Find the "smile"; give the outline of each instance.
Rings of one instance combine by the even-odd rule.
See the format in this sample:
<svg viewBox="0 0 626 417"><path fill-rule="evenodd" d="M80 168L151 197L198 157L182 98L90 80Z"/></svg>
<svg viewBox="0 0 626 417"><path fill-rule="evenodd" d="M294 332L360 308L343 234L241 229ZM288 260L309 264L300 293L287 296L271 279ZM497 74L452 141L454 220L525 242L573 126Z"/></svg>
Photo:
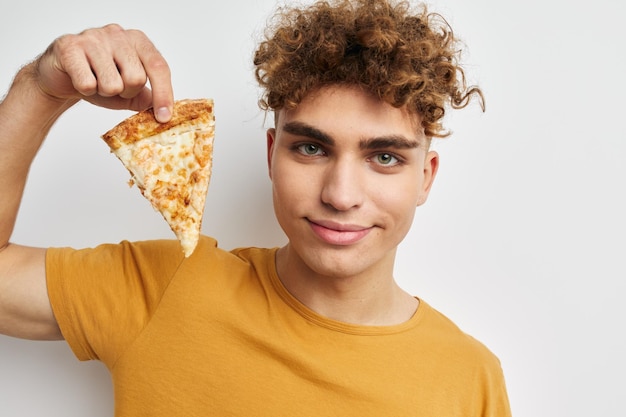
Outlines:
<svg viewBox="0 0 626 417"><path fill-rule="evenodd" d="M318 238L327 243L333 245L338 245L343 246L355 244L364 238L373 228L354 225L341 224L333 222L323 221L314 221L307 219L311 227L311 228Z"/></svg>

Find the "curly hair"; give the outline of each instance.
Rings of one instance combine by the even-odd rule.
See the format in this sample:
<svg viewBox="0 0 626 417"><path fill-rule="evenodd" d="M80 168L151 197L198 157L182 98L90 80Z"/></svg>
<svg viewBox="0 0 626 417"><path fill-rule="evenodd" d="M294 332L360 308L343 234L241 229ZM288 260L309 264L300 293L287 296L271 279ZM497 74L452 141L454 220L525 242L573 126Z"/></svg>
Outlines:
<svg viewBox="0 0 626 417"><path fill-rule="evenodd" d="M394 3L389 0L333 0L318 2L306 8L288 7L279 8L254 56L255 75L264 93L258 104L264 111L294 108L311 91L324 85L339 84L358 85L395 107L406 106L408 110L421 115L423 128L427 137L444 137L450 135L441 125L447 103L457 109L467 106L472 96L477 96L484 111L484 100L481 90L475 86L467 87L464 72L459 63L460 51L457 47L458 41L447 22L440 15L429 13L424 5L414 11L406 1Z"/></svg>

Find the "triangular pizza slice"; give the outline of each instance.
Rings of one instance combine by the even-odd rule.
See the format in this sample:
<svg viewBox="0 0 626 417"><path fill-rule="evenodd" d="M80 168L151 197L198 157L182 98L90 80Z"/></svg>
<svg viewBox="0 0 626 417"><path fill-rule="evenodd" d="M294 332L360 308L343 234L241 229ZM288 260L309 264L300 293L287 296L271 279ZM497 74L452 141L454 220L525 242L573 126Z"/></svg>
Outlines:
<svg viewBox="0 0 626 417"><path fill-rule="evenodd" d="M145 198L150 201L155 210L159 211L172 229L182 246L185 257L191 256L199 239L205 202L211 175L215 119L213 111L213 101L209 99L189 99L175 102L172 118L168 123L160 123L155 119L152 109L145 110L126 119L102 136L112 151L121 161L131 174L130 185L136 184Z"/></svg>

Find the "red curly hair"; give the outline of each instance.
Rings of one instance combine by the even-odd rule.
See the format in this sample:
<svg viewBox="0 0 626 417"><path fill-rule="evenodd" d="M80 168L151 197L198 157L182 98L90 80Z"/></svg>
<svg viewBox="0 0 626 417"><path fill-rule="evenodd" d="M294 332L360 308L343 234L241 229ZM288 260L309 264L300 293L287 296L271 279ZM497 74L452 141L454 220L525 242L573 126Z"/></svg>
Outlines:
<svg viewBox="0 0 626 417"><path fill-rule="evenodd" d="M440 15L428 13L425 5L414 11L406 1L395 3L385 0L334 0L318 2L306 8L280 8L254 55L255 75L264 92L259 104L263 110L276 110L293 108L311 91L325 85L340 84L358 85L396 108L406 106L408 110L421 115L423 128L427 137L444 137L450 134L443 129L442 121L447 103L454 108L464 108L473 96L477 96L484 111L484 102L481 90L477 87L467 87L464 72L459 63L460 50L451 28Z"/></svg>

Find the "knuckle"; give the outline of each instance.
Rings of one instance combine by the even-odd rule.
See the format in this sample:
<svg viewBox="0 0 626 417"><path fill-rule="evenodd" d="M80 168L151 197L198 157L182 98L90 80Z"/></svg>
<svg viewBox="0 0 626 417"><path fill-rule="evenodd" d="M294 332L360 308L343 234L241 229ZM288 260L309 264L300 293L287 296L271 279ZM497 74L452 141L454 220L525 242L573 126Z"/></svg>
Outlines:
<svg viewBox="0 0 626 417"><path fill-rule="evenodd" d="M102 27L102 29L106 32L117 34L118 33L122 33L125 31L123 27L120 24L116 23L111 23Z"/></svg>
<svg viewBox="0 0 626 417"><path fill-rule="evenodd" d="M152 69L157 71L162 74L166 75L170 75L170 70L169 66L165 60L160 54L156 54L147 59L147 63Z"/></svg>
<svg viewBox="0 0 626 417"><path fill-rule="evenodd" d="M116 39L124 36L124 31L123 27L116 23L112 23L105 26L97 28L90 28L83 31L74 37L80 42L91 43L95 45L99 45L103 43L108 39Z"/></svg>
<svg viewBox="0 0 626 417"><path fill-rule="evenodd" d="M111 81L104 83L98 83L98 94L102 96L109 97L115 96L121 94L124 90L124 84L120 81Z"/></svg>
<svg viewBox="0 0 626 417"><path fill-rule="evenodd" d="M130 35L128 36L139 38L147 38L145 34L145 33L140 30L136 29L128 29L127 32Z"/></svg>
<svg viewBox="0 0 626 417"><path fill-rule="evenodd" d="M135 88L140 87L146 84L147 80L147 77L145 73L133 73L126 75L124 78L124 83L127 89L128 88Z"/></svg>
<svg viewBox="0 0 626 417"><path fill-rule="evenodd" d="M80 94L85 96L89 96L95 94L98 89L98 85L95 79L82 78L73 80L73 84L76 91Z"/></svg>
<svg viewBox="0 0 626 417"><path fill-rule="evenodd" d="M49 50L55 53L57 56L64 57L68 56L70 52L74 50L80 42L78 35L70 34L59 36L52 44L51 43Z"/></svg>

